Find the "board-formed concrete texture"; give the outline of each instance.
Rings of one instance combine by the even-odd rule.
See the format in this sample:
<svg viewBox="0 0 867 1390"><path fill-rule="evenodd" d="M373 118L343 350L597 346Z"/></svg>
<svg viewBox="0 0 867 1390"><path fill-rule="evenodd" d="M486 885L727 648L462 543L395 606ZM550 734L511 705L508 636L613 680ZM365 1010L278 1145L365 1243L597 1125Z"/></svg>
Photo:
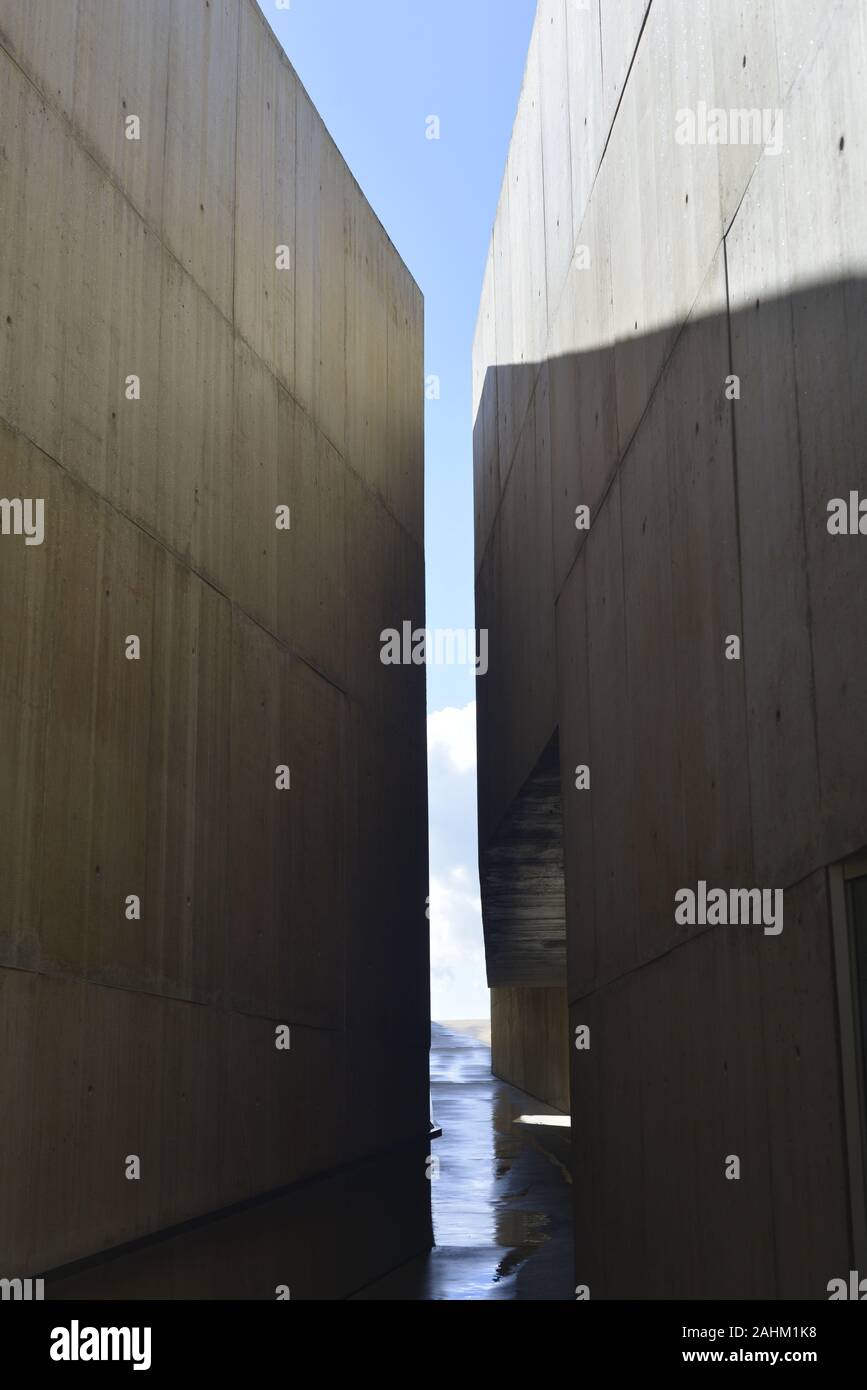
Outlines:
<svg viewBox="0 0 867 1390"><path fill-rule="evenodd" d="M0 1275L47 1275L51 1294L174 1297L342 1297L429 1246L427 839L424 674L381 665L380 631L424 620L422 299L253 0L0 0L0 810ZM17 498L45 504L41 545L15 532Z"/></svg>
<svg viewBox="0 0 867 1390"><path fill-rule="evenodd" d="M857 1014L844 883L867 872L867 670L862 618L867 608L867 534L831 534L828 503L867 492L863 445L867 436L867 10L860 0L540 0L484 279L473 358L477 625L490 629L489 670L478 694L480 868L498 1072L548 1097L557 1090L562 1042L549 1028L557 987L568 996L577 1281L594 1298L827 1298L828 1283L866 1260ZM781 890L784 929L676 921L676 893L707 888Z"/></svg>
<svg viewBox="0 0 867 1390"><path fill-rule="evenodd" d="M528 1094L564 1112L569 1112L569 1055L567 990L563 987L530 987L524 988L496 987L491 990L492 1069L495 1075L505 1078Z"/></svg>

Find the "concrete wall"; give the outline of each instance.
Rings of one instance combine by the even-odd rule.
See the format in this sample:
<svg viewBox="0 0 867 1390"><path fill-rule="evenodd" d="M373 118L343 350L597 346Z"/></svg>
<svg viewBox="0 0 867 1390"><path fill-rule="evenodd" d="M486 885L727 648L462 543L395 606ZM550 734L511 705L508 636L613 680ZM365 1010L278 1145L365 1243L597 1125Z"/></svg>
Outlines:
<svg viewBox="0 0 867 1390"><path fill-rule="evenodd" d="M566 988L521 988L501 987L491 989L491 1025L492 1067L494 1074L551 1105L567 1113L570 1107L569 1083L568 1001Z"/></svg>
<svg viewBox="0 0 867 1390"><path fill-rule="evenodd" d="M49 1271L276 1192L280 1214L239 1216L146 1261L150 1279L174 1292L273 1297L275 1282L333 1298L428 1244L428 983L424 673L380 665L379 631L407 619L423 626L422 299L253 0L0 0L0 497L45 499L44 544L0 536L0 1021L0 1273ZM310 1181L330 1172L325 1269L310 1254ZM128 1258L88 1289L137 1290L141 1274ZM291 1051L275 1049L275 1028L291 1024ZM291 531L276 529L275 508L291 507ZM141 920L126 920L127 895L141 897ZM275 789L277 766L291 768L291 791ZM141 660L125 659L127 636L141 637ZM140 1181L124 1176L129 1154L141 1157ZM128 116L140 116L141 140L124 137ZM140 400L126 399L129 375L140 377ZM277 269L277 246L289 247L289 269Z"/></svg>
<svg viewBox="0 0 867 1390"><path fill-rule="evenodd" d="M858 0L784 0L752 7L735 0L540 0L484 281L474 353L477 624L490 628L490 673L479 696L480 836L483 869L556 729L560 748L570 1029L590 1025L591 1050L571 1050L578 1279L597 1297L826 1297L827 1282L851 1267L853 1174L848 1175L827 867L867 845L867 712L862 614L867 603L867 540L828 535L826 503L863 484L867 161L867 14ZM784 933L770 938L754 927L679 928L673 895L702 879L719 888L760 886L785 890ZM768 144L677 143L678 112L705 104L727 111L754 108L772 113ZM727 636L742 637L742 660L725 660ZM726 1156L741 1157L741 1181L725 1180ZM525 893L529 856L514 868L517 895ZM590 767L590 790L576 790L577 766ZM575 529L579 505L590 507L590 530ZM740 377L740 399L726 398L728 376ZM503 879L493 885L502 917Z"/></svg>

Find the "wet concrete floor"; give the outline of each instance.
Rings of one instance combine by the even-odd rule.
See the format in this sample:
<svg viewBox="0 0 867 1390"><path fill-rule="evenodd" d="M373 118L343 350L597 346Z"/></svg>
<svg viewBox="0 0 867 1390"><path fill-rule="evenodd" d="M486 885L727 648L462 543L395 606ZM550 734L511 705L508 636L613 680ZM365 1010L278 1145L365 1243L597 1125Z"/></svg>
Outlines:
<svg viewBox="0 0 867 1390"><path fill-rule="evenodd" d="M431 1182L436 1249L354 1296L365 1300L573 1300L571 1196L568 1174L569 1118L492 1076L490 1050L483 1024L432 1025L431 1094L433 1117L444 1133L431 1147L438 1165Z"/></svg>

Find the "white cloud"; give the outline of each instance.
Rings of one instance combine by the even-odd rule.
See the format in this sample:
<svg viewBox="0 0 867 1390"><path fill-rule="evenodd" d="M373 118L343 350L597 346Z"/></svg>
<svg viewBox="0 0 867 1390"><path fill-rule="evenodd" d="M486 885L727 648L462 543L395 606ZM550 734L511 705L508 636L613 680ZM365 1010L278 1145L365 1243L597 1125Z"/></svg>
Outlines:
<svg viewBox="0 0 867 1390"><path fill-rule="evenodd" d="M447 708L428 715L429 790L431 863L430 870L430 899L432 1016L438 1020L488 1018L489 1000L486 978L477 865L475 749L475 702L462 709Z"/></svg>
<svg viewBox="0 0 867 1390"><path fill-rule="evenodd" d="M434 1017L442 1020L487 1017L489 1007L481 926L481 907L477 880L466 865L457 865L443 875L431 875L430 891L431 970L432 1011Z"/></svg>
<svg viewBox="0 0 867 1390"><path fill-rule="evenodd" d="M446 708L430 714L427 721L428 737L428 750L431 761L445 759L455 773L464 774L473 771L476 766L476 705L474 701L462 709Z"/></svg>

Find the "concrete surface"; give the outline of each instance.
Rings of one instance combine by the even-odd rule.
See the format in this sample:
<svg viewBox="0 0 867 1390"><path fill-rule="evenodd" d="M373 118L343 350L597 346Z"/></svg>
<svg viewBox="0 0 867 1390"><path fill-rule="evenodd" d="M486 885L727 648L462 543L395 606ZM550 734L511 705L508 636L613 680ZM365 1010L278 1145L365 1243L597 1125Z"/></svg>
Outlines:
<svg viewBox="0 0 867 1390"><path fill-rule="evenodd" d="M424 672L381 666L379 632L406 620L423 627L423 311L421 297L253 0L0 0L0 496L45 499L45 543L0 536L0 871L5 893L0 930L0 1107L0 1272L49 1273L214 1216L206 1237L190 1234L163 1264L154 1252L88 1278L88 1289L132 1293L161 1279L174 1295L272 1296L271 1267L293 1265L297 1295L336 1297L429 1244L427 1045L428 1041L427 842ZM324 1262L298 1266L288 1188L340 1170L327 1192L346 1234ZM276 1205L270 1224L236 1209L271 1194ZM275 1051L277 1025L291 1025L291 1051ZM141 1180L125 1179L125 1157L141 1156ZM354 1205L344 1170L363 1164ZM125 660L127 635L141 637L141 660ZM291 791L275 790L275 769L291 768ZM274 528L279 505L291 507L291 531ZM141 920L126 920L125 901L140 896ZM126 140L124 122L139 116L141 140ZM127 375L140 377L140 400L126 399ZM289 247L289 269L276 268L277 246Z"/></svg>
<svg viewBox="0 0 867 1390"><path fill-rule="evenodd" d="M482 852L481 872L485 887L485 933L488 983L493 990L515 984L557 988L566 978L566 919L559 747L553 738L499 826L494 841Z"/></svg>
<svg viewBox="0 0 867 1390"><path fill-rule="evenodd" d="M563 1113L492 1077L487 1024L432 1024L431 1097L433 1116L444 1132L431 1148L440 1168L431 1185L436 1246L429 1254L356 1294L357 1299L389 1301L558 1301L573 1298L568 1128Z"/></svg>
<svg viewBox="0 0 867 1390"><path fill-rule="evenodd" d="M865 1246L854 1197L864 1175L845 1136L862 1121L851 1113L852 1047L838 1030L838 974L848 992L844 948L834 951L829 891L836 865L867 846L867 711L861 617L867 604L867 548L862 537L829 537L826 503L860 485L865 419L867 144L864 121L867 14L857 0L783 0L756 8L733 0L606 0L586 6L540 0L482 290L473 362L477 625L489 627L490 670L478 693L480 861L490 983L527 992L544 977L549 890L538 893L539 931L531 934L533 853L510 853L524 793L557 738L565 899L567 963L559 984L568 991L578 1279L597 1297L825 1297L827 1281ZM786 927L778 939L743 928L683 932L674 921L674 892L703 878L713 885L783 889ZM771 112L775 132L770 144L679 144L674 137L679 111L706 106ZM507 1063L512 1079L531 1068L556 1076L559 1051L521 1010L524 1041ZM724 1180L726 1155L742 1156L742 1181ZM570 1047L576 1026L591 1026L590 1051ZM741 661L724 659L728 634L742 637ZM575 769L590 766L590 789L576 789ZM579 505L590 508L590 529L575 528ZM563 249L571 183L571 246ZM730 375L741 380L738 399L725 395Z"/></svg>
<svg viewBox="0 0 867 1390"><path fill-rule="evenodd" d="M569 1074L570 1064L568 999L566 987L501 987L491 989L492 1063L494 1074L566 1113L570 1111Z"/></svg>

